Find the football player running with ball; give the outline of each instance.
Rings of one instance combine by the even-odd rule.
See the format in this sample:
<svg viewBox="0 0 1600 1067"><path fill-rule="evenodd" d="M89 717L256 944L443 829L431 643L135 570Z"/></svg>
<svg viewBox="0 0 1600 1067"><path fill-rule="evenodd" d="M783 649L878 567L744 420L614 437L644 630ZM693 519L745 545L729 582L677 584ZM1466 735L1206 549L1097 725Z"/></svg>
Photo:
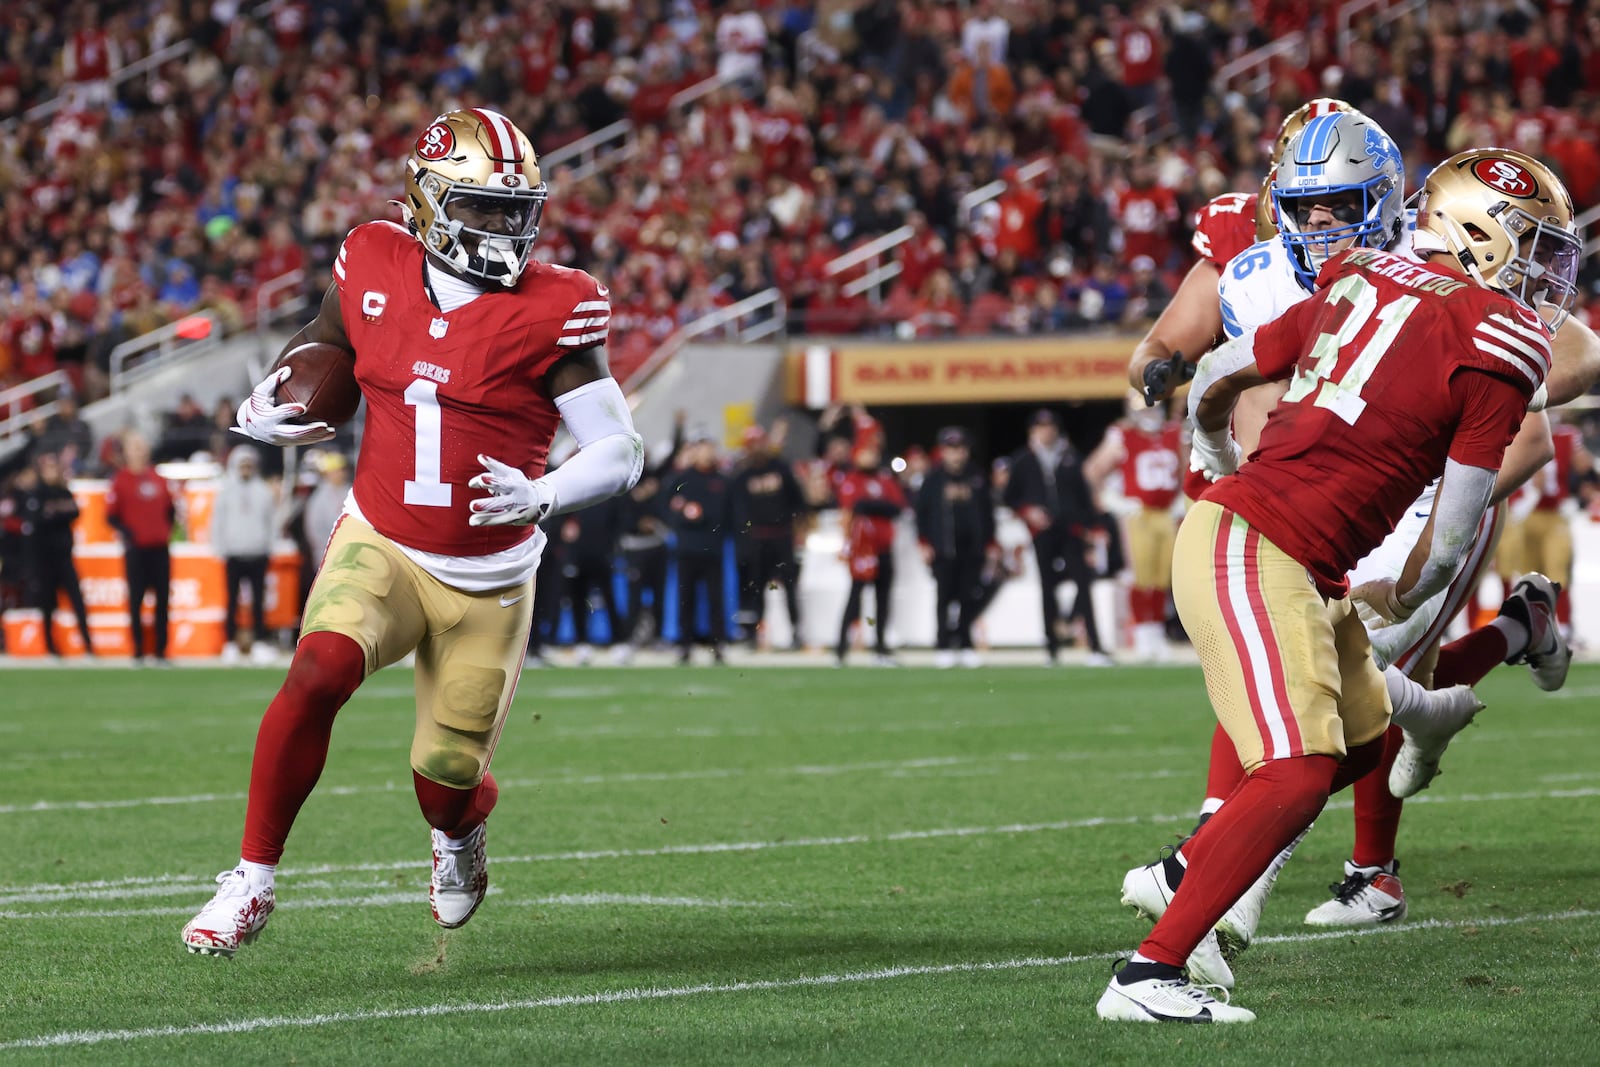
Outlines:
<svg viewBox="0 0 1600 1067"><path fill-rule="evenodd" d="M489 764L515 692L530 624L535 572L545 540L539 521L626 492L640 476L644 448L603 354L610 313L608 290L583 271L529 261L548 193L529 139L499 112L478 108L442 114L422 132L407 160L402 225L377 220L354 228L341 246L319 314L285 348L318 341L348 349L369 412L353 486L308 599L299 643L284 683L264 714L254 754L240 863L219 875L216 895L181 931L190 952L230 956L260 933L274 908L274 873L293 822L324 768L334 716L367 676L415 651L416 720L410 757L415 791L432 836L430 903L437 924L455 929L469 920L486 893L485 821L498 796ZM238 431L266 444L306 444L332 435L326 424L299 423L305 408L274 400L288 369L279 369L260 384L238 412ZM579 450L555 472L543 474L557 422L565 422Z"/></svg>
<svg viewBox="0 0 1600 1067"><path fill-rule="evenodd" d="M1457 181L1458 155L1430 174L1419 209L1421 263L1374 247L1348 250L1321 265L1318 293L1204 358L1189 396L1196 456L1216 482L1184 520L1175 549L1175 602L1199 654L1214 709L1248 776L1185 846L1187 867L1153 932L1109 984L1096 1007L1102 1018L1132 1021L1249 1022L1254 1013L1214 999L1182 971L1193 950L1281 851L1308 828L1330 795L1377 766L1391 714L1389 691L1354 603L1347 576L1392 530L1427 484L1438 477L1431 529L1394 580L1369 583L1360 595L1384 620L1401 621L1450 584L1488 507L1505 453L1551 366L1550 337L1571 308L1580 245L1567 192L1542 164L1516 153L1495 151L1468 162L1482 189ZM1290 383L1247 465L1228 426L1238 395L1269 380Z"/></svg>

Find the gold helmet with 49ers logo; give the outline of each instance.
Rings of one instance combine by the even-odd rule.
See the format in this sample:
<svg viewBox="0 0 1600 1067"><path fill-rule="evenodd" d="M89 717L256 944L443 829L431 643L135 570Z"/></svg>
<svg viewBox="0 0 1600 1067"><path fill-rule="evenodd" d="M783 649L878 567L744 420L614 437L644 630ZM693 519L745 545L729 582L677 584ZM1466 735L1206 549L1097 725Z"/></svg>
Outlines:
<svg viewBox="0 0 1600 1067"><path fill-rule="evenodd" d="M1502 291L1539 314L1553 334L1565 320L1577 296L1576 278L1583 247L1570 196L1560 179L1542 162L1512 149L1490 148L1460 152L1435 168L1425 180L1418 205L1413 247L1418 254L1449 253L1479 284Z"/></svg>
<svg viewBox="0 0 1600 1067"><path fill-rule="evenodd" d="M408 227L443 267L469 280L499 283L508 288L516 286L538 234L548 190L529 139L504 114L484 108L451 111L435 119L418 138L406 162L405 198L401 205Z"/></svg>
<svg viewBox="0 0 1600 1067"><path fill-rule="evenodd" d="M1290 113L1281 124L1271 151L1269 169L1261 184L1256 207L1256 235L1258 241L1268 240L1279 233L1272 189L1277 167L1290 141L1315 117L1342 112L1359 114L1359 110L1346 102L1335 98L1315 98Z"/></svg>

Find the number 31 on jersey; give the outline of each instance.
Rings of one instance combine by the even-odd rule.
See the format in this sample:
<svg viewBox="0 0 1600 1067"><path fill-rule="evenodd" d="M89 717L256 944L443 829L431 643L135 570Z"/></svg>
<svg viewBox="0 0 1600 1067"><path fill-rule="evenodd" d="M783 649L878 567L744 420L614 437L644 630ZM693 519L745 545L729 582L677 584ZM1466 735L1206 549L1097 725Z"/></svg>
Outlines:
<svg viewBox="0 0 1600 1067"><path fill-rule="evenodd" d="M1352 305L1336 333L1320 333L1307 359L1296 370L1283 401L1298 402L1315 393L1314 406L1326 408L1348 424L1354 425L1367 405L1361 394L1383 356L1388 352L1408 317L1420 302L1417 296L1405 296L1378 307L1378 290L1358 273L1342 277L1330 288L1327 303L1331 305L1343 301ZM1380 325L1360 351L1347 361L1348 351L1375 313Z"/></svg>

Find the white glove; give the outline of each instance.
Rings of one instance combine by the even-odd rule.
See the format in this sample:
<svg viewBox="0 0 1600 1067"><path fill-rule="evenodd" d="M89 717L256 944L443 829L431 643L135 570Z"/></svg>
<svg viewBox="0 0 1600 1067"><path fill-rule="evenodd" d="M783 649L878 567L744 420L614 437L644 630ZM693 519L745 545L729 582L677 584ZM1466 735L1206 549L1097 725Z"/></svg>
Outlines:
<svg viewBox="0 0 1600 1067"><path fill-rule="evenodd" d="M1395 579L1386 578L1373 580L1352 588L1349 595L1363 621L1371 628L1377 628L1405 621L1415 612L1416 608L1405 604L1397 593Z"/></svg>
<svg viewBox="0 0 1600 1067"><path fill-rule="evenodd" d="M324 421L303 424L290 421L305 414L305 404L276 404L275 394L279 385L290 377L292 368L285 366L271 374L254 388L249 397L240 405L236 417L237 425L231 428L235 432L261 442L277 446L313 444L335 437L335 430Z"/></svg>
<svg viewBox="0 0 1600 1067"><path fill-rule="evenodd" d="M472 526L495 525L526 525L539 522L553 511L556 503L554 495L542 479L530 479L521 471L480 453L477 458L486 470L468 482L471 488L489 490L490 496L473 499L469 506L472 513L468 521Z"/></svg>
<svg viewBox="0 0 1600 1067"><path fill-rule="evenodd" d="M1212 432L1201 431L1197 428L1191 438L1190 469L1201 474L1209 481L1214 482L1237 471L1243 459L1242 448L1228 429Z"/></svg>

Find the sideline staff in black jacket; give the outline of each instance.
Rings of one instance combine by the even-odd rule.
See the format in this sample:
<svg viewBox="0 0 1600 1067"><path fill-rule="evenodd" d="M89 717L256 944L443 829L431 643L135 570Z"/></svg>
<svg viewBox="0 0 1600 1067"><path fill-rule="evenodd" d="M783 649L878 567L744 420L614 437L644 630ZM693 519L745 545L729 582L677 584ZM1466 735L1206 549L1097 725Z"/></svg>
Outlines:
<svg viewBox="0 0 1600 1067"><path fill-rule="evenodd" d="M1100 666L1110 663L1101 646L1093 608L1091 589L1094 572L1087 558L1088 537L1097 517L1078 455L1062 436L1056 415L1048 410L1040 410L1031 418L1028 447L1014 454L1003 501L1025 522L1032 534L1041 583L1043 619L1046 647L1052 663L1059 655L1057 588L1064 579L1073 581L1077 590L1071 617L1082 618L1091 652L1089 663Z"/></svg>
<svg viewBox="0 0 1600 1067"><path fill-rule="evenodd" d="M970 442L964 429L949 426L938 433L939 463L925 476L914 501L919 541L936 583L937 666L953 666L959 649L964 665L977 666L971 633L982 591L983 568L994 539L994 511L989 487L981 470L971 463Z"/></svg>

